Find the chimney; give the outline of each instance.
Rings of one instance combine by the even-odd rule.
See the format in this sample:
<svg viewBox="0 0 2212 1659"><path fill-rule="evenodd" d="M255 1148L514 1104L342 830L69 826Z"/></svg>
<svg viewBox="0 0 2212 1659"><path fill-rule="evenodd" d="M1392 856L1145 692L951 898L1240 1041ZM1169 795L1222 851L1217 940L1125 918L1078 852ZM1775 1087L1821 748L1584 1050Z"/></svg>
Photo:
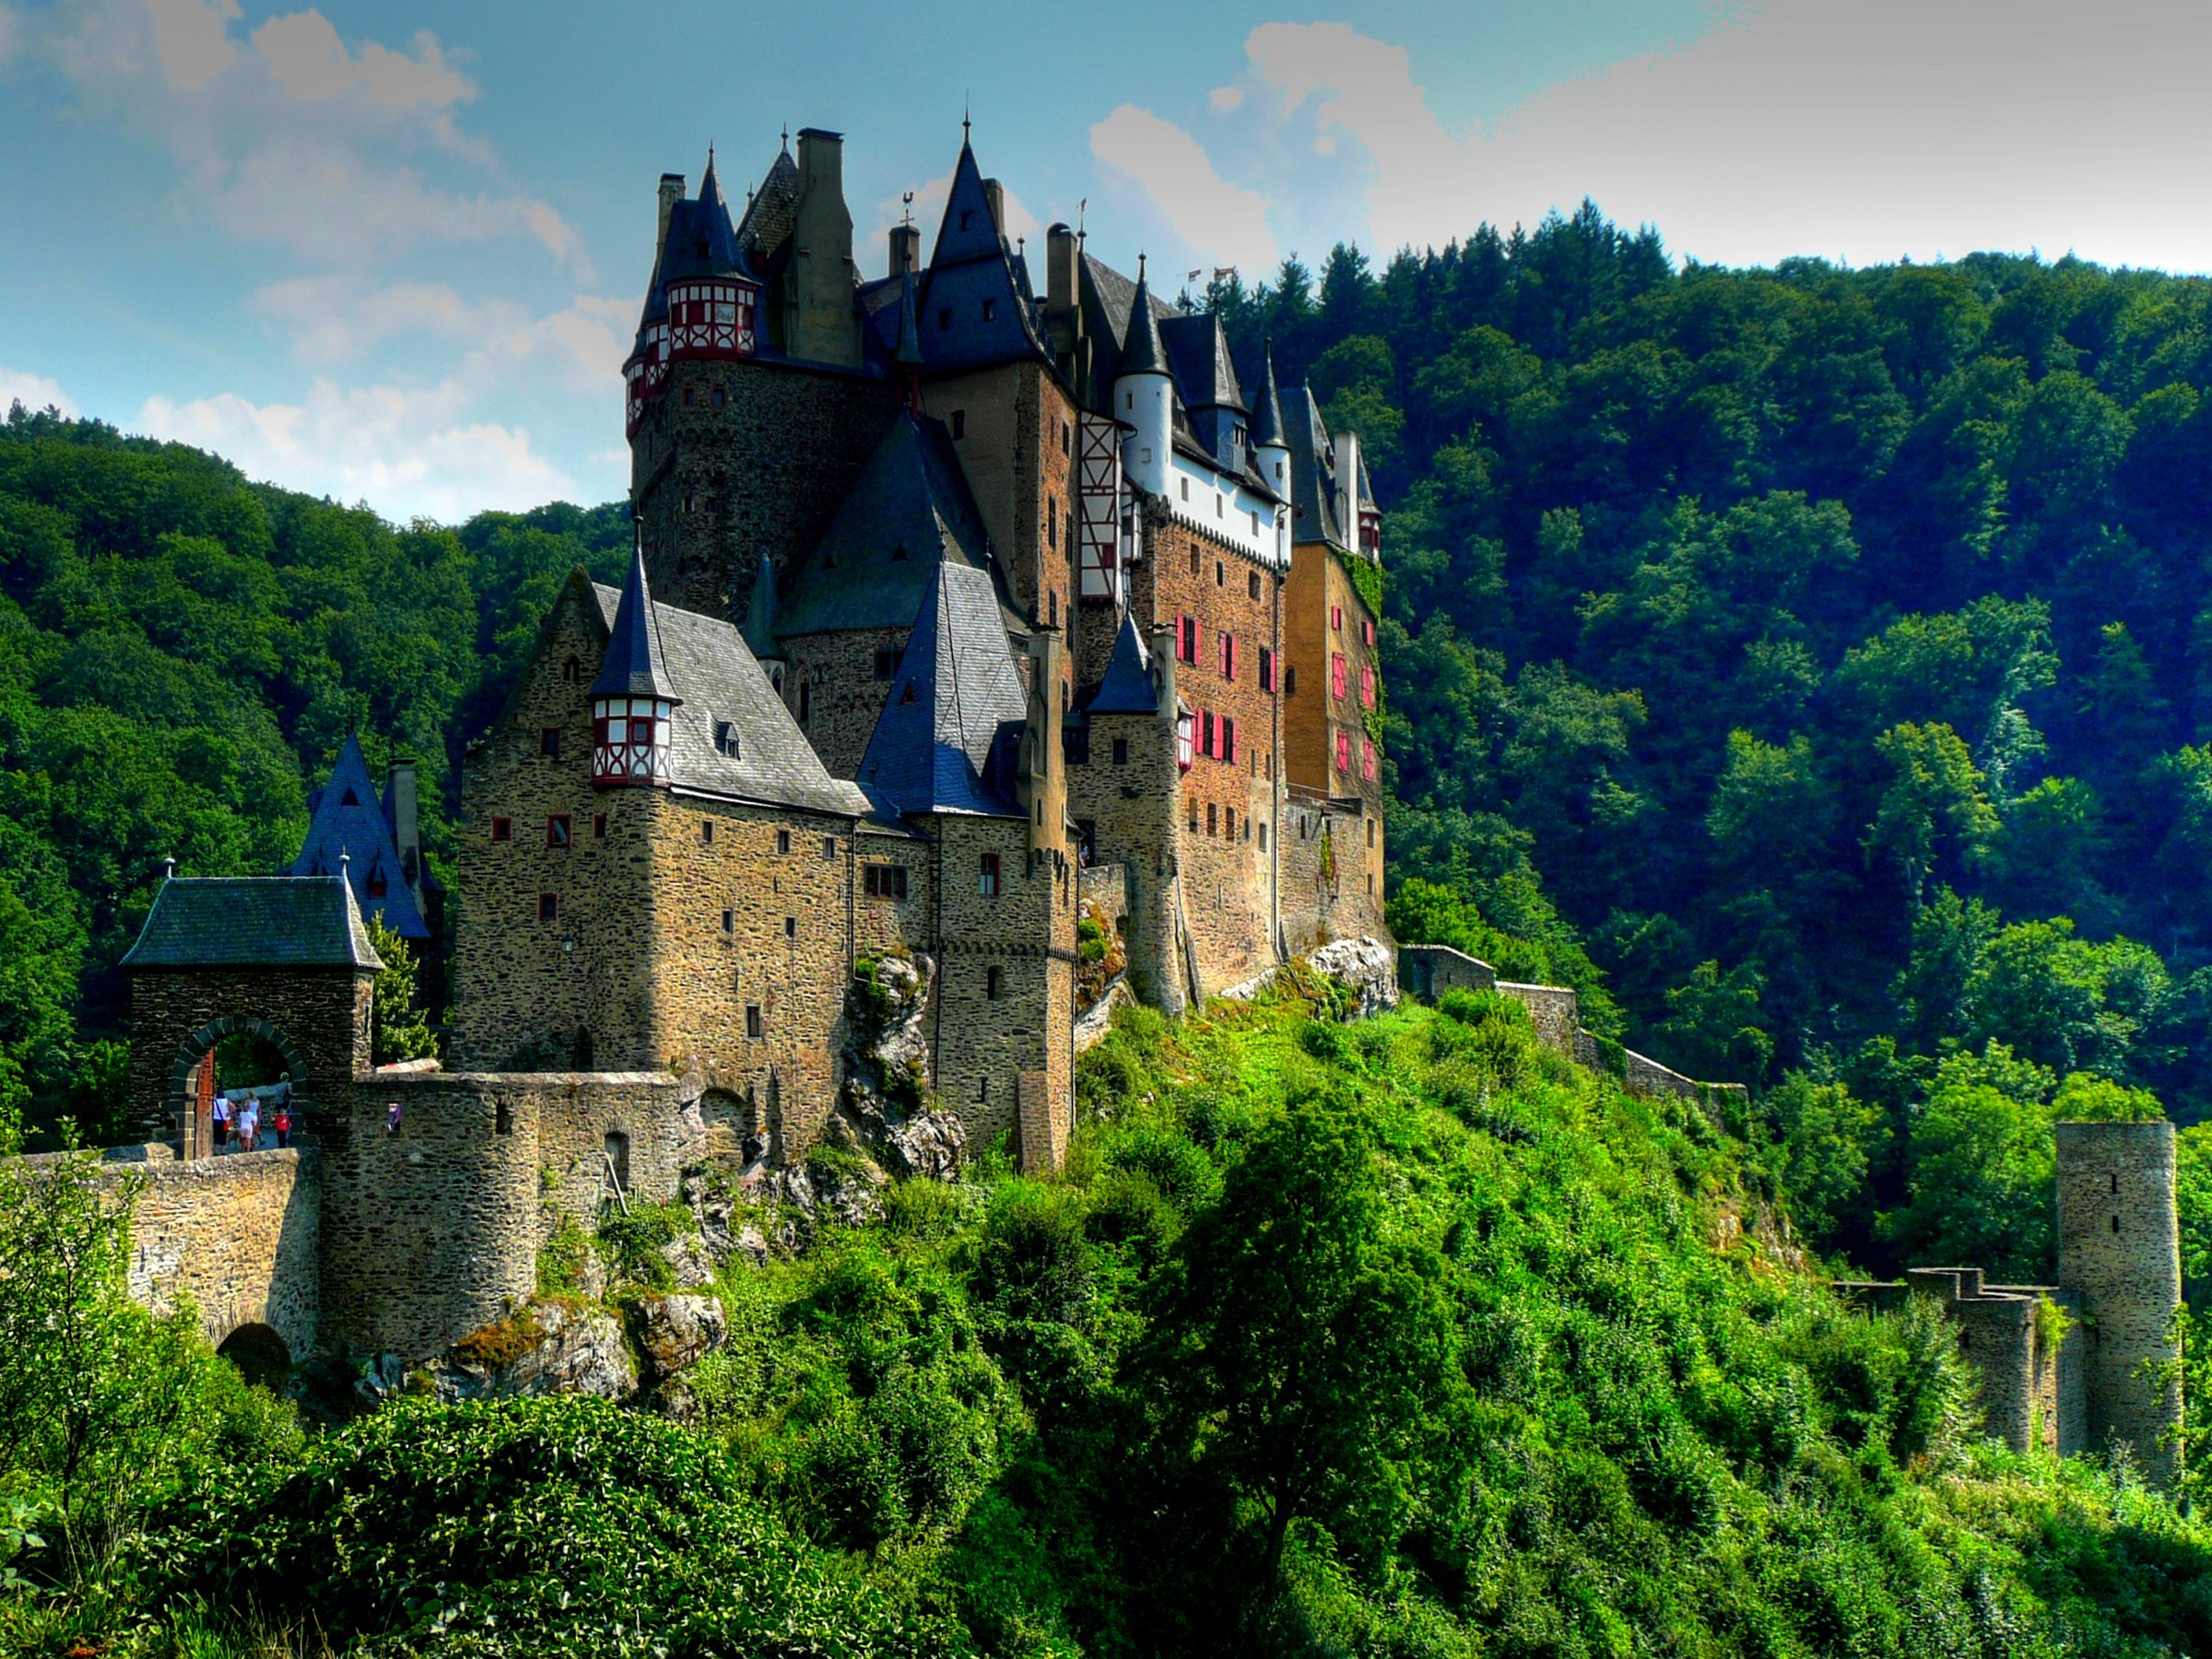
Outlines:
<svg viewBox="0 0 2212 1659"><path fill-rule="evenodd" d="M857 276L853 256L852 219L841 189L842 135L807 127L798 134L799 189L791 240L796 303L795 327L787 333L787 350L796 359L854 368L861 362L861 338L855 301Z"/></svg>
<svg viewBox="0 0 2212 1659"><path fill-rule="evenodd" d="M1080 246L1078 237L1064 223L1054 223L1048 229L1046 267L1047 293L1046 320L1056 353L1072 354L1081 332L1078 271Z"/></svg>
<svg viewBox="0 0 2212 1659"><path fill-rule="evenodd" d="M994 232L1003 240L1006 234L1004 209L1004 195L1002 183L997 179L986 179L982 182Z"/></svg>
<svg viewBox="0 0 2212 1659"><path fill-rule="evenodd" d="M661 175L658 191L658 234L655 252L665 244L673 206L685 197L686 179L682 173L665 172Z"/></svg>
<svg viewBox="0 0 2212 1659"><path fill-rule="evenodd" d="M403 876L416 901L418 913L427 914L422 886L422 862L419 838L416 762L411 759L394 759L390 766L385 797L393 825L394 845L400 860Z"/></svg>
<svg viewBox="0 0 2212 1659"><path fill-rule="evenodd" d="M1340 526L1354 550L1359 548L1359 441L1356 432L1347 429L1335 434L1334 441L1334 467L1337 513Z"/></svg>
<svg viewBox="0 0 2212 1659"><path fill-rule="evenodd" d="M893 276L920 270L919 253L922 238L920 228L911 222L893 226L889 232L889 260L888 275Z"/></svg>

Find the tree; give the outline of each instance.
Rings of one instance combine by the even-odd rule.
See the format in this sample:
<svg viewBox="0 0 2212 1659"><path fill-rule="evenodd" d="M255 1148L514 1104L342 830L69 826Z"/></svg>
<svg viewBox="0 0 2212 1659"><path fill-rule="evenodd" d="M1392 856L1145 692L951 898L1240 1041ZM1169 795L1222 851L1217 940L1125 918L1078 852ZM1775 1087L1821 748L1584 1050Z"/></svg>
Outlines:
<svg viewBox="0 0 2212 1659"><path fill-rule="evenodd" d="M1857 1100L1841 1080L1819 1081L1805 1072L1793 1070L1766 1099L1782 1142L1783 1186L1792 1216L1799 1228L1823 1250L1863 1240L1863 1188L1869 1170L1888 1132L1877 1106Z"/></svg>
<svg viewBox="0 0 2212 1659"><path fill-rule="evenodd" d="M2001 824L1984 792L1984 780L1956 732L1945 724L1918 725L1908 723L1892 727L1876 740L1875 748L1893 772L1864 843L1870 861L1884 856L1896 866L1912 903L1917 908L1944 852L1948 851L1947 865L1960 868L1975 865Z"/></svg>
<svg viewBox="0 0 2212 1659"><path fill-rule="evenodd" d="M417 964L408 942L374 915L365 918L371 941L383 965L376 976L372 991L373 1057L377 1065L432 1056L437 1051L436 1038L429 1025L426 1012L416 1006Z"/></svg>
<svg viewBox="0 0 2212 1659"><path fill-rule="evenodd" d="M1885 1230L1912 1264L1979 1265L1994 1282L2046 1283L2053 1268L2054 1228L2053 1100L2058 1080L2048 1069L2018 1058L2002 1043L1991 1041L1981 1053L1959 1053L1943 1063L1926 1103L1912 1124L1908 1158L1910 1202L1902 1211L1886 1218Z"/></svg>

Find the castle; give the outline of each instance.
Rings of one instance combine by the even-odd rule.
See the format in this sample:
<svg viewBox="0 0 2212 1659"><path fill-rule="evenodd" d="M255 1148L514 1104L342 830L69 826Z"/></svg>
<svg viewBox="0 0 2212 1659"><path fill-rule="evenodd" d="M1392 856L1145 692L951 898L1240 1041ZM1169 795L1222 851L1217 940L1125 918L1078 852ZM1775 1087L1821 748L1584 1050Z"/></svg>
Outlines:
<svg viewBox="0 0 2212 1659"><path fill-rule="evenodd" d="M265 1254L230 1278L179 1253L176 1285L276 1330L285 1347L427 1353L528 1295L548 1208L589 1218L607 1191L672 1199L685 1159L715 1143L770 1171L799 1162L825 1135L877 1141L923 1118L936 1147L1006 1147L1026 1169L1056 1168L1069 1135L1078 1017L1131 995L1173 1014L1341 937L1385 937L1375 582L1381 522L1355 434L1331 432L1305 387L1279 388L1268 359L1238 372L1220 325L1097 259L1065 224L1047 231L1042 294L965 136L930 256L911 222L890 229L882 277L860 276L837 135L805 130L734 216L711 158L697 192L664 174L653 273L625 381L637 545L619 589L574 574L557 596L504 710L466 755L450 895L419 856L411 769L396 769L380 802L357 745L347 745L288 877L166 881L131 956L136 1111L226 1194L247 1176L206 1167L215 1044L242 1030L280 1053L319 1147L292 1179ZM454 910L447 1068L395 1071L370 1064L368 912L416 941ZM320 1261L313 1295L269 1292L275 1262ZM1117 985L1078 974L1086 941L1119 969Z"/></svg>

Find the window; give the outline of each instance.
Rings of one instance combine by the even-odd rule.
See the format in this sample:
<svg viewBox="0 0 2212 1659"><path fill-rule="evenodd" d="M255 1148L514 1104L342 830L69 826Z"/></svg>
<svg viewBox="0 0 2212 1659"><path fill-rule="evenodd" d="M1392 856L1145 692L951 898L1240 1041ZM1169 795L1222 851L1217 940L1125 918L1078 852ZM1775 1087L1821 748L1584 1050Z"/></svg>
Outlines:
<svg viewBox="0 0 2212 1659"><path fill-rule="evenodd" d="M1350 740L1349 732L1339 730L1335 735L1335 768L1340 774L1349 774L1351 761Z"/></svg>
<svg viewBox="0 0 2212 1659"><path fill-rule="evenodd" d="M987 1000L995 1001L1001 1000L1003 994L1003 968L994 965L985 968L985 994Z"/></svg>
<svg viewBox="0 0 2212 1659"><path fill-rule="evenodd" d="M1217 734L1216 716L1212 711L1204 711L1200 716L1200 734L1199 752L1212 758L1217 752Z"/></svg>
<svg viewBox="0 0 2212 1659"><path fill-rule="evenodd" d="M1048 497L1048 547L1057 550L1058 516L1056 497Z"/></svg>
<svg viewBox="0 0 2212 1659"><path fill-rule="evenodd" d="M1371 666L1363 665L1360 669L1360 699L1363 706L1372 708L1375 704L1375 690L1376 685L1374 670Z"/></svg>
<svg viewBox="0 0 2212 1659"><path fill-rule="evenodd" d="M1112 742L1112 762L1116 767L1128 764L1128 739L1117 736Z"/></svg>
<svg viewBox="0 0 2212 1659"><path fill-rule="evenodd" d="M895 677L900 661L900 652L894 648L879 648L874 653L873 666L874 677L879 681L888 681Z"/></svg>
<svg viewBox="0 0 2212 1659"><path fill-rule="evenodd" d="M746 1008L746 1033L748 1040L760 1040L764 1034L762 1014L760 1005L747 1005Z"/></svg>
<svg viewBox="0 0 2212 1659"><path fill-rule="evenodd" d="M1332 605L1331 609L1331 627L1333 631L1342 632L1342 607L1338 605Z"/></svg>
<svg viewBox="0 0 2212 1659"><path fill-rule="evenodd" d="M541 892L538 896L538 918L541 923L550 924L559 921L559 896L551 892Z"/></svg>
<svg viewBox="0 0 2212 1659"><path fill-rule="evenodd" d="M539 755L544 758L558 759L560 753L560 729L557 727L541 728Z"/></svg>
<svg viewBox="0 0 2212 1659"><path fill-rule="evenodd" d="M1347 660L1343 653L1332 653L1331 664L1332 696L1340 700L1347 697L1348 682Z"/></svg>
<svg viewBox="0 0 2212 1659"><path fill-rule="evenodd" d="M572 655L564 660L562 670L562 677L565 682L572 684L577 683L581 680L581 665L578 658Z"/></svg>
<svg viewBox="0 0 2212 1659"><path fill-rule="evenodd" d="M1178 656L1182 661L1194 665L1197 660L1199 634L1199 624L1194 617L1182 616L1178 619Z"/></svg>
<svg viewBox="0 0 2212 1659"><path fill-rule="evenodd" d="M734 723L724 720L719 720L714 723L713 736L714 746L718 752L731 759L741 759L741 749L738 732Z"/></svg>
<svg viewBox="0 0 2212 1659"><path fill-rule="evenodd" d="M867 897L893 900L903 900L908 897L907 870L902 865L869 865L863 867L865 890Z"/></svg>
<svg viewBox="0 0 2212 1659"><path fill-rule="evenodd" d="M1232 764L1237 759L1237 736L1236 723L1233 717L1223 716L1221 724L1220 747L1221 750L1220 759Z"/></svg>
<svg viewBox="0 0 2212 1659"><path fill-rule="evenodd" d="M786 829L779 829L776 835L776 851L781 855L788 855L792 850L790 831Z"/></svg>
<svg viewBox="0 0 2212 1659"><path fill-rule="evenodd" d="M712 389L712 404L713 407L718 409L724 406L725 394L724 388L718 385Z"/></svg>
<svg viewBox="0 0 2212 1659"><path fill-rule="evenodd" d="M1274 653L1270 647L1262 646L1259 654L1259 676L1261 689L1272 693L1276 688Z"/></svg>
<svg viewBox="0 0 2212 1659"><path fill-rule="evenodd" d="M965 231L971 228L971 210L963 210L959 216L959 229Z"/></svg>
<svg viewBox="0 0 2212 1659"><path fill-rule="evenodd" d="M1296 686L1296 674L1295 665L1286 665L1284 671L1283 691L1286 696L1295 693Z"/></svg>
<svg viewBox="0 0 2212 1659"><path fill-rule="evenodd" d="M366 893L371 899L380 899L385 897L388 891L387 877L380 865L371 869L366 880Z"/></svg>
<svg viewBox="0 0 2212 1659"><path fill-rule="evenodd" d="M1372 741L1363 736L1361 741L1362 759L1362 778L1370 782L1375 780L1377 773L1377 756Z"/></svg>
<svg viewBox="0 0 2212 1659"><path fill-rule="evenodd" d="M593 825L594 839L604 839L606 833L607 824L607 815L603 813L594 815Z"/></svg>
<svg viewBox="0 0 2212 1659"><path fill-rule="evenodd" d="M570 815L550 815L546 821L546 846L550 849L566 849L571 843L571 819Z"/></svg>
<svg viewBox="0 0 2212 1659"><path fill-rule="evenodd" d="M788 939L795 939L796 934L796 923L795 916L785 916L783 923L783 929L784 936Z"/></svg>
<svg viewBox="0 0 2212 1659"><path fill-rule="evenodd" d="M1194 547L1191 551L1189 558L1189 568L1191 576L1198 576L1201 572L1201 557L1199 552Z"/></svg>
<svg viewBox="0 0 2212 1659"><path fill-rule="evenodd" d="M951 436L956 439L963 439L965 435L965 409L956 409L951 412L950 420Z"/></svg>
<svg viewBox="0 0 2212 1659"><path fill-rule="evenodd" d="M982 301L982 317L984 322L990 322L995 319L995 299L986 299Z"/></svg>
<svg viewBox="0 0 2212 1659"><path fill-rule="evenodd" d="M1048 592L1048 625L1056 629L1059 623L1058 609L1058 595L1056 590Z"/></svg>
<svg viewBox="0 0 2212 1659"><path fill-rule="evenodd" d="M1087 725L1068 723L1062 727L1062 749L1064 760L1070 766L1087 766L1090 759L1090 734Z"/></svg>
<svg viewBox="0 0 2212 1659"><path fill-rule="evenodd" d="M1234 840L1237 832L1235 813L1233 806L1224 807L1224 833L1228 839Z"/></svg>
<svg viewBox="0 0 2212 1659"><path fill-rule="evenodd" d="M810 719L811 706L811 683L803 681L800 687L798 719L804 724Z"/></svg>
<svg viewBox="0 0 2212 1659"><path fill-rule="evenodd" d="M995 897L1000 893L1001 873L999 853L984 852L980 858L979 892L982 896Z"/></svg>
<svg viewBox="0 0 2212 1659"><path fill-rule="evenodd" d="M495 1102L495 1135L511 1135L513 1131L513 1108L512 1102L502 1100Z"/></svg>
<svg viewBox="0 0 2212 1659"><path fill-rule="evenodd" d="M714 824L712 819L702 820L700 827L700 838L703 844L711 845L714 838Z"/></svg>
<svg viewBox="0 0 2212 1659"><path fill-rule="evenodd" d="M1063 455L1072 454L1072 426L1064 420L1061 424L1060 440Z"/></svg>
<svg viewBox="0 0 2212 1659"><path fill-rule="evenodd" d="M1225 631L1218 636L1218 660L1219 671L1224 678L1233 681L1236 677L1236 641L1234 636Z"/></svg>
<svg viewBox="0 0 2212 1659"><path fill-rule="evenodd" d="M1376 845L1377 834L1377 824L1374 819L1370 818L1367 825L1367 845L1371 850Z"/></svg>
<svg viewBox="0 0 2212 1659"><path fill-rule="evenodd" d="M1262 597L1262 587L1260 574L1256 570L1248 573L1248 594L1250 598L1256 601ZM1253 515L1253 530L1256 535L1257 529L1256 512Z"/></svg>
<svg viewBox="0 0 2212 1659"><path fill-rule="evenodd" d="M692 407L695 401L695 390L690 387L687 387L684 392L682 401L685 407Z"/></svg>
<svg viewBox="0 0 2212 1659"><path fill-rule="evenodd" d="M735 912L733 909L726 908L722 911L722 931L726 935L735 933Z"/></svg>
<svg viewBox="0 0 2212 1659"><path fill-rule="evenodd" d="M1189 497L1189 482L1186 478L1179 480L1180 486L1180 498L1182 501L1187 503Z"/></svg>
<svg viewBox="0 0 2212 1659"><path fill-rule="evenodd" d="M1206 832L1210 837L1218 833L1218 807L1216 804L1208 802L1206 810Z"/></svg>
<svg viewBox="0 0 2212 1659"><path fill-rule="evenodd" d="M1218 586L1225 586L1225 564L1221 560L1217 560L1216 573Z"/></svg>
<svg viewBox="0 0 2212 1659"><path fill-rule="evenodd" d="M1265 854L1268 850L1268 825L1264 822L1259 825L1258 836L1259 851Z"/></svg>
<svg viewBox="0 0 2212 1659"><path fill-rule="evenodd" d="M823 838L821 844L821 856L824 861L834 861L838 854L836 839L832 836Z"/></svg>
<svg viewBox="0 0 2212 1659"><path fill-rule="evenodd" d="M1377 640L1375 622L1371 618L1362 620L1362 633L1365 643L1371 648L1375 646Z"/></svg>
<svg viewBox="0 0 2212 1659"><path fill-rule="evenodd" d="M1191 833L1195 833L1198 828L1198 807L1196 800L1194 798L1189 801L1188 813L1188 828Z"/></svg>
<svg viewBox="0 0 2212 1659"><path fill-rule="evenodd" d="M512 819L505 817L494 817L491 821L491 841L496 843L504 843L512 841Z"/></svg>

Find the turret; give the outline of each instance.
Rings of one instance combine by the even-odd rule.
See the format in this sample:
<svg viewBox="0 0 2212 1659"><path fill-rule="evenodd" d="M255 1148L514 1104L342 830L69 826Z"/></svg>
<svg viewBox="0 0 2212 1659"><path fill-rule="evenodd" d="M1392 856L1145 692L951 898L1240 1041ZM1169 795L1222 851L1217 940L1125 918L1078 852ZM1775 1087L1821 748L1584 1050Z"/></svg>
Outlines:
<svg viewBox="0 0 2212 1659"><path fill-rule="evenodd" d="M673 709L678 702L662 653L659 625L647 583L641 535L633 547L633 563L619 602L600 672L590 690L594 734L594 785L666 787L670 784Z"/></svg>
<svg viewBox="0 0 2212 1659"><path fill-rule="evenodd" d="M697 199L684 200L682 174L662 174L658 201L661 238L653 276L631 355L625 366L627 434L634 440L648 404L665 391L672 362L749 358L756 353L760 284L740 252L711 153Z"/></svg>
<svg viewBox="0 0 2212 1659"><path fill-rule="evenodd" d="M1282 503L1277 510L1277 557L1279 568L1288 570L1291 557L1290 510L1292 488L1289 450L1285 433L1270 340L1264 346L1264 373L1252 417L1250 431L1256 471Z"/></svg>
<svg viewBox="0 0 2212 1659"><path fill-rule="evenodd" d="M1130 430L1124 441L1124 472L1133 485L1154 495L1167 494L1173 427L1173 383L1151 305L1141 254L1140 270L1115 381L1113 412Z"/></svg>

